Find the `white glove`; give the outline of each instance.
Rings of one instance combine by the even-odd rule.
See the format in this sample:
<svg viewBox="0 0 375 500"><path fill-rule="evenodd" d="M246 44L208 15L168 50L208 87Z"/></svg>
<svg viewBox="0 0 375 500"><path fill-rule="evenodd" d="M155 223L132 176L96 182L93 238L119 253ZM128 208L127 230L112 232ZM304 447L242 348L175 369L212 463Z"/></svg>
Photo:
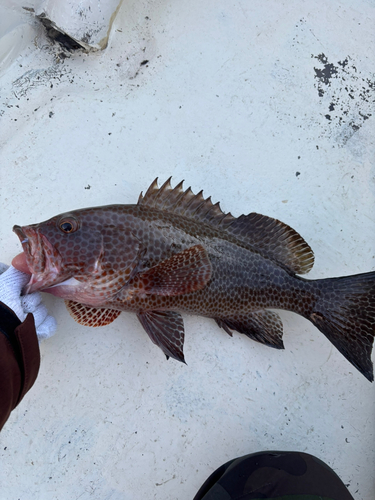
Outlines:
<svg viewBox="0 0 375 500"><path fill-rule="evenodd" d="M33 313L36 331L39 341L48 338L54 334L57 326L54 318L48 314L46 307L41 302L42 298L40 293L36 292L21 297L21 291L24 285L28 283L30 276L17 270L12 266L9 267L0 263L0 301L7 305L17 315L22 323L24 321L28 313Z"/></svg>

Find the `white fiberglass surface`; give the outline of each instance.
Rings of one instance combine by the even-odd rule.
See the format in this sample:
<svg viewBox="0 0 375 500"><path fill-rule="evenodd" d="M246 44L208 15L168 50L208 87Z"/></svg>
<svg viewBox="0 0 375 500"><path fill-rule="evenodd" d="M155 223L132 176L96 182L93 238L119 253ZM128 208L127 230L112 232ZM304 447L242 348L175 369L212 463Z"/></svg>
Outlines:
<svg viewBox="0 0 375 500"><path fill-rule="evenodd" d="M173 186L185 178L185 186L210 197L235 216L256 212L280 219L301 234L313 249L316 262L308 277L313 279L367 272L375 269L374 104L375 95L373 5L370 1L234 1L124 1L113 24L107 49L98 52L70 51L48 38L37 20L15 0L1 8L12 17L1 25L0 54L4 60L0 75L1 261L8 263L22 248L11 227L35 223L77 208L118 203L134 203L157 176L162 184L171 174ZM41 343L41 368L36 384L13 413L0 435L0 481L2 498L41 499L191 499L210 473L231 458L262 450L299 450L318 456L338 473L356 500L374 499L374 387L346 360L310 322L292 313L282 312L285 351L273 350L236 333L231 338L212 320L184 314L186 365L169 359L151 342L134 314L125 313L105 328L86 328L74 322L61 299L44 294L45 303L59 324L56 335ZM27 34L14 45L8 42L22 33Z"/></svg>

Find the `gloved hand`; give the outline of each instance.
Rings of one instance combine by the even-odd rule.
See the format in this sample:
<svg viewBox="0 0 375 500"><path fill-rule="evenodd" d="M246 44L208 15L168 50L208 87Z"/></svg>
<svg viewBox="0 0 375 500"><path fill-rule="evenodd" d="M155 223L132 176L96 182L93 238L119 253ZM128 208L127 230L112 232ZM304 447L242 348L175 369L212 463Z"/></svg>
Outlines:
<svg viewBox="0 0 375 500"><path fill-rule="evenodd" d="M56 330L56 322L54 318L48 314L47 308L41 302L42 298L40 293L36 292L21 297L21 291L23 287L29 280L30 276L17 270L13 266L9 266L0 263L0 301L13 310L22 323L24 321L28 313L33 313L36 331L39 341L48 338L54 334Z"/></svg>

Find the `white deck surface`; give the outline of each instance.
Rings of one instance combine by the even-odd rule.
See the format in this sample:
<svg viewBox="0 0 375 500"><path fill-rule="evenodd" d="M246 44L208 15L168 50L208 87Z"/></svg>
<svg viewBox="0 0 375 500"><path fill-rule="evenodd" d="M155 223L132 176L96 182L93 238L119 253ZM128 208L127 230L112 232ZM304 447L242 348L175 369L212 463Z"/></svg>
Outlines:
<svg viewBox="0 0 375 500"><path fill-rule="evenodd" d="M21 249L11 226L38 222L70 209L113 203L134 203L155 177L182 180L196 192L201 189L234 215L256 211L282 220L298 231L314 249L316 260L310 278L346 275L375 270L374 97L375 2L368 0L271 1L124 0L111 32L108 49L94 53L75 52L63 59L61 47L50 44L32 15L21 8L25 3L9 1L9 9L1 8L0 71L1 261L8 263ZM84 328L73 321L60 300L46 295L45 301L58 323L57 335L41 344L42 364L37 382L7 423L0 436L0 498L6 500L88 500L191 499L212 470L235 456L270 449L306 451L327 462L340 476L356 500L375 499L374 465L375 387L356 371L309 321L283 311L285 351L272 350L235 333L232 339L211 320L185 315L187 366L169 359L151 342L134 315L123 313L112 325L97 329Z"/></svg>

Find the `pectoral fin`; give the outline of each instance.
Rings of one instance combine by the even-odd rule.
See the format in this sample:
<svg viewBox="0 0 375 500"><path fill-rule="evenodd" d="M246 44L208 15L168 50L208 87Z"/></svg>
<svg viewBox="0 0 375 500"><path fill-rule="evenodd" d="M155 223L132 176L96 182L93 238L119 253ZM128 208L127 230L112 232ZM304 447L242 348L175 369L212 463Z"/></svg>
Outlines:
<svg viewBox="0 0 375 500"><path fill-rule="evenodd" d="M65 304L70 314L73 318L76 321L81 325L94 327L103 326L112 323L121 313L121 311L110 309L101 309L87 306L70 300L66 300Z"/></svg>
<svg viewBox="0 0 375 500"><path fill-rule="evenodd" d="M207 284L211 277L212 267L206 251L202 245L196 245L178 253L136 276L132 285L139 288L141 294L150 294L172 296L190 293L202 289Z"/></svg>
<svg viewBox="0 0 375 500"><path fill-rule="evenodd" d="M137 313L137 316L153 343L160 347L167 357L171 357L181 362L185 362L183 353L184 335L184 327L181 315L176 312L170 311L149 311Z"/></svg>
<svg viewBox="0 0 375 500"><path fill-rule="evenodd" d="M278 315L271 311L257 311L244 316L240 316L229 318L215 318L215 320L219 326L225 330L230 335L232 335L231 330L235 330L246 335L250 338L271 347L279 349L283 349L284 347L282 339L283 329L282 321Z"/></svg>

